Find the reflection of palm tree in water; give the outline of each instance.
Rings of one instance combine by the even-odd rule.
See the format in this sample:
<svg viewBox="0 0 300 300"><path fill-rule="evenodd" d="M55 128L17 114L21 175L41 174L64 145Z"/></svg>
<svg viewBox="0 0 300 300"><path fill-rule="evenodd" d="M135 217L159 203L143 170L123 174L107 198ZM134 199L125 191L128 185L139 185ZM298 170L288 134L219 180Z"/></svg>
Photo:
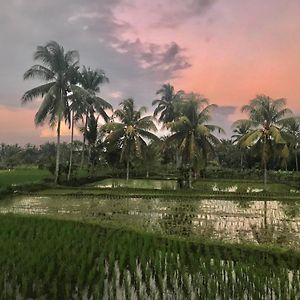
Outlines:
<svg viewBox="0 0 300 300"><path fill-rule="evenodd" d="M290 225L285 221L278 229L271 219L268 219L268 201L264 199L263 218L260 226L255 225L251 226L252 232L254 238L259 244L264 243L272 243L282 245L287 245L293 243L298 243L295 239L294 232Z"/></svg>
<svg viewBox="0 0 300 300"><path fill-rule="evenodd" d="M206 218L203 222L205 224L200 225L201 220L198 217L198 213L203 214L199 210L199 200L194 202L184 203L177 202L173 207L169 207L165 214L161 218L158 222L161 230L166 234L184 236L198 235L207 238L211 238L213 234L214 228L212 221ZM200 223L193 223L197 221Z"/></svg>
<svg viewBox="0 0 300 300"><path fill-rule="evenodd" d="M253 237L258 243L266 243L271 242L273 241L274 229L272 222L269 225L268 220L268 207L267 200L264 200L263 209L263 218L260 226L255 224L251 226Z"/></svg>
<svg viewBox="0 0 300 300"><path fill-rule="evenodd" d="M281 202L282 206L282 208L286 216L290 218L295 218L299 216L300 216L300 202L297 200L291 201L293 200L287 200L289 201L285 201Z"/></svg>
<svg viewBox="0 0 300 300"><path fill-rule="evenodd" d="M267 202L268 201L264 200L264 227L266 230L268 225L267 222Z"/></svg>
<svg viewBox="0 0 300 300"><path fill-rule="evenodd" d="M248 200L244 199L240 199L242 200L233 200L234 203L236 203L237 207L241 209L250 209L253 204L253 201Z"/></svg>
<svg viewBox="0 0 300 300"><path fill-rule="evenodd" d="M160 229L167 234L189 236L192 234L193 228L193 220L196 216L196 207L195 203L190 203L186 204L184 203L175 204L173 208L169 207L167 212L163 215L159 222Z"/></svg>

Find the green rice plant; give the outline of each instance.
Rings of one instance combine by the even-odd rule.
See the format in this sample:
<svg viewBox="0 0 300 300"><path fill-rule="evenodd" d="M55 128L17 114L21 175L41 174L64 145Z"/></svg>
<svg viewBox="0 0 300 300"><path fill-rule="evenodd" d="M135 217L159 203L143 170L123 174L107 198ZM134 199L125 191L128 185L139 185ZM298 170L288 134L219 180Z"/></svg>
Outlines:
<svg viewBox="0 0 300 300"><path fill-rule="evenodd" d="M80 298L85 295L99 299L107 297L116 298L119 294L128 299L135 298L161 298L167 295L171 298L236 299L250 298L261 299L276 297L282 299L298 298L300 292L299 277L300 255L292 251L281 251L260 247L240 246L211 243L189 242L152 235L73 222L13 216L1 216L0 221L0 261L0 296L12 297L19 293L21 297L60 299Z"/></svg>

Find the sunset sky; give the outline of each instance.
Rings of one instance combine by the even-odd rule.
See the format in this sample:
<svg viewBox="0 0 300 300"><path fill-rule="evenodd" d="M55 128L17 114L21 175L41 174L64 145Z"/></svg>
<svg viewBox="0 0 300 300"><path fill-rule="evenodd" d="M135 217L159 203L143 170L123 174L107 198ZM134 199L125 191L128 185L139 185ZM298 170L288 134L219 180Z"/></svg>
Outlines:
<svg viewBox="0 0 300 300"><path fill-rule="evenodd" d="M263 93L275 98L287 97L288 105L296 114L300 114L300 0L150 0L11 0L1 2L0 21L0 142L24 144L28 142L40 144L50 139L55 134L47 128L35 128L33 120L37 107L42 101L38 100L29 105L21 106L20 98L26 90L38 84L34 81L23 81L22 75L33 63L33 53L37 45L43 45L50 40L55 40L64 46L66 50L75 49L79 51L81 65L104 69L111 82L102 87L102 96L116 107L122 98L133 97L138 105L146 105L151 113L151 103L155 96L155 92L163 83L170 82L178 90L193 91L203 95L220 106L214 113L213 122L223 126L229 137L231 123L241 117L240 107L258 94ZM63 130L67 140L68 130Z"/></svg>

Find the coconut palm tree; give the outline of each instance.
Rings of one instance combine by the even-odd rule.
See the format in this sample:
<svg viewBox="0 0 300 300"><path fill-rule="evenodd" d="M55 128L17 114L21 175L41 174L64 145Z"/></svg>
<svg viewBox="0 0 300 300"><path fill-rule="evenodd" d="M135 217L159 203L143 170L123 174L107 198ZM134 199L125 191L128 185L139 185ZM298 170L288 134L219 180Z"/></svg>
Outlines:
<svg viewBox="0 0 300 300"><path fill-rule="evenodd" d="M298 151L300 140L300 123L299 119L295 118L293 118L288 121L284 129L284 133L285 132L287 136L285 136L286 139L288 143L289 147L294 154L295 158L295 169L298 173L299 169L298 164Z"/></svg>
<svg viewBox="0 0 300 300"><path fill-rule="evenodd" d="M250 131L251 127L252 126L248 123L242 123L240 124L239 124L234 128L232 137L233 141L234 144L238 144L241 138L242 138ZM239 144L240 154L240 167L242 171L243 169L243 161L245 147L243 150L243 147L240 145Z"/></svg>
<svg viewBox="0 0 300 300"><path fill-rule="evenodd" d="M206 161L207 156L210 152L214 153L215 146L219 143L219 139L212 134L215 131L223 132L223 129L215 125L210 125L206 123L210 120L210 110L217 106L213 104L209 104L208 100L197 94L192 93L187 95L186 95L179 108L180 115L172 122L167 123L167 127L171 130L172 135L167 138L166 143L173 143L178 147L183 167L188 168L189 178L189 187L192 188L192 168L196 166L201 162Z"/></svg>
<svg viewBox="0 0 300 300"><path fill-rule="evenodd" d="M143 151L147 146L146 140L158 140L157 136L149 131L158 131L153 121L152 116L142 116L142 114L146 112L146 108L142 107L136 110L133 99L129 98L120 103L121 108L115 111L114 115L120 122L113 121L102 126L102 130L107 133L106 140L107 143L112 144L121 149L121 153L120 160L126 162L126 179L129 180L129 168L133 156L141 158Z"/></svg>
<svg viewBox="0 0 300 300"><path fill-rule="evenodd" d="M96 118L92 113L88 119L88 124L86 132L86 138L88 145L88 168L92 176L94 172L94 168L98 157L99 158L96 153L96 145L98 137L98 117Z"/></svg>
<svg viewBox="0 0 300 300"><path fill-rule="evenodd" d="M157 99L152 102L152 106L157 106L154 111L154 116L155 118L158 114L159 116L158 120L163 123L165 124L174 120L176 116L176 106L177 104L181 99L183 95L183 91L179 90L181 91L175 92L174 88L171 84L167 83L169 84L164 84L156 93L156 94L161 96L161 98Z"/></svg>
<svg viewBox="0 0 300 300"><path fill-rule="evenodd" d="M47 119L52 127L56 126L57 134L57 149L55 175L55 183L58 183L60 156L60 140L61 122L65 119L69 119L69 114L68 93L77 92L81 91L82 94L87 94L81 88L71 83L74 76L74 72L77 72L79 63L79 53L74 50L66 52L63 47L53 40L44 46L38 46L34 54L34 60L40 62L40 64L35 64L24 73L24 80L31 78L46 81L46 83L29 90L22 96L22 103L27 103L38 97L42 97L43 101L38 111L35 116L35 125L42 125Z"/></svg>
<svg viewBox="0 0 300 300"><path fill-rule="evenodd" d="M241 111L248 113L250 119L243 120L239 120L234 123L234 126L248 126L252 129L239 140L238 145L245 147L250 147L255 146L259 152L261 157L261 161L264 169L264 183L265 189L267 182L267 167L269 159L273 156L276 155L281 158L285 159L288 155L288 150L285 139L282 137L283 129L293 117L285 117L293 113L286 107L286 100L282 98L274 100L268 96L264 95L259 95L252 99L249 104L242 107Z"/></svg>
<svg viewBox="0 0 300 300"><path fill-rule="evenodd" d="M100 85L104 83L108 83L109 81L108 77L106 76L104 71L99 69L93 70L90 68L86 68L84 65L79 77L79 82L83 88L87 90L91 95L87 100L88 106L84 114L85 116L84 124L83 129L83 145L81 161L81 168L83 167L84 161L85 148L87 125L88 127L89 118L96 113L103 118L106 123L110 119L106 112L107 109L112 110L112 106L108 102L101 98L96 95L100 92Z"/></svg>
<svg viewBox="0 0 300 300"><path fill-rule="evenodd" d="M79 121L84 122L83 117L86 112L89 108L89 103L85 100L88 98L84 97L80 97L80 96L76 94L73 94L69 96L70 100L69 111L71 115L70 117L71 137L70 150L69 167L67 179L69 181L71 177L73 164L73 158L74 138L74 130L75 124L79 122Z"/></svg>

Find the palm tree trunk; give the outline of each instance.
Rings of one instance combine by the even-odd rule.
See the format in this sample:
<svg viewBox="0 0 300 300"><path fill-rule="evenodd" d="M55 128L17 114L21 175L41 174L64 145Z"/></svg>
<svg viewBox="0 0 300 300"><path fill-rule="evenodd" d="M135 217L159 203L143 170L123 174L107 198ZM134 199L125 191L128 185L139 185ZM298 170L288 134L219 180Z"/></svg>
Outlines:
<svg viewBox="0 0 300 300"><path fill-rule="evenodd" d="M267 202L268 201L264 200L264 227L266 230L267 226Z"/></svg>
<svg viewBox="0 0 300 300"><path fill-rule="evenodd" d="M88 173L91 174L92 165L91 160L91 154L92 148L91 150L92 145L90 144L88 144L88 152L87 161Z"/></svg>
<svg viewBox="0 0 300 300"><path fill-rule="evenodd" d="M59 175L59 171L60 155L60 129L61 121L59 117L57 128L57 144L56 161L55 178L54 183L56 184L58 183Z"/></svg>
<svg viewBox="0 0 300 300"><path fill-rule="evenodd" d="M92 177L94 176L95 166L94 155L91 154L93 154L95 150L94 147L95 147L94 145L90 145L89 154L89 160L90 168L89 166L90 170L90 176Z"/></svg>
<svg viewBox="0 0 300 300"><path fill-rule="evenodd" d="M296 169L297 173L299 169L298 166L298 154L296 150L295 157Z"/></svg>
<svg viewBox="0 0 300 300"><path fill-rule="evenodd" d="M67 180L70 181L71 174L72 170L73 151L73 147L74 133L74 111L72 111L72 118L71 123L72 121L71 130L71 143L70 156L69 167Z"/></svg>
<svg viewBox="0 0 300 300"><path fill-rule="evenodd" d="M263 151L263 156L264 172L264 190L266 190L267 184L267 160L266 155L267 157L266 152L266 136L264 136Z"/></svg>
<svg viewBox="0 0 300 300"><path fill-rule="evenodd" d="M126 179L128 182L129 178L129 159L127 159L126 168Z"/></svg>
<svg viewBox="0 0 300 300"><path fill-rule="evenodd" d="M192 188L192 169L190 165L189 170L189 188Z"/></svg>
<svg viewBox="0 0 300 300"><path fill-rule="evenodd" d="M243 153L241 153L240 163L241 171L243 170Z"/></svg>
<svg viewBox="0 0 300 300"><path fill-rule="evenodd" d="M84 162L85 150L85 148L86 134L88 119L88 114L86 114L86 117L84 127L83 140L82 151L81 160L80 169L83 169Z"/></svg>
<svg viewBox="0 0 300 300"><path fill-rule="evenodd" d="M265 161L264 163L264 190L266 190L267 184L267 166Z"/></svg>

